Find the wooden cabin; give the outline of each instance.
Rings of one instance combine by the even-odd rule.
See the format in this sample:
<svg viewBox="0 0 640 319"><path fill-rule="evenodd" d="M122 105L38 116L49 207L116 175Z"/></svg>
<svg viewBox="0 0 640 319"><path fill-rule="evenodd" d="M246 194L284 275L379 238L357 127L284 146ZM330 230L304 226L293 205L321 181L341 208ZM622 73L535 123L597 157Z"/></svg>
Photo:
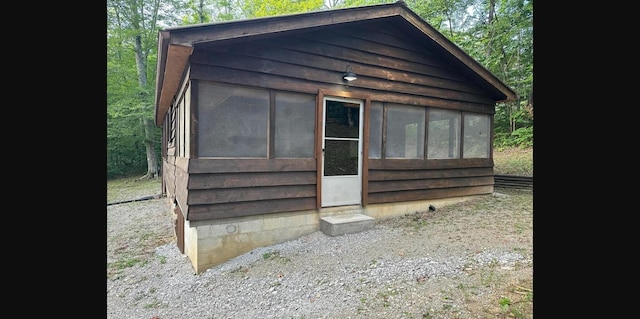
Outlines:
<svg viewBox="0 0 640 319"><path fill-rule="evenodd" d="M163 192L172 203L176 216L177 243L182 253L188 256L197 273L254 249L297 238L319 230L322 217L356 213L379 219L394 217L492 193L494 185L492 150L493 117L496 103L516 99L516 93L402 3L385 4L170 28L159 31L155 122L163 129L162 152Z"/></svg>

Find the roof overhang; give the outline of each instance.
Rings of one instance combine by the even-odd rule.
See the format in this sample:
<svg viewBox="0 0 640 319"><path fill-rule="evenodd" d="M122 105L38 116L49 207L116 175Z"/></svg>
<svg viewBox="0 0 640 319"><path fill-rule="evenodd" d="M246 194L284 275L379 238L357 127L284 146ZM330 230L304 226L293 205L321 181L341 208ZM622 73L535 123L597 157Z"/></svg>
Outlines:
<svg viewBox="0 0 640 319"><path fill-rule="evenodd" d="M189 60L195 46L213 43L281 35L323 27L336 26L341 24L393 17L402 18L422 34L432 40L450 59L463 65L472 76L480 78L485 82L484 86L498 93L502 100L513 100L517 97L516 93L457 46L432 27L407 7L402 0L394 3L318 11L313 12L204 24L199 24L182 27L170 28L159 31L155 107L155 121L157 126L161 126L164 117L169 108L178 89Z"/></svg>
<svg viewBox="0 0 640 319"><path fill-rule="evenodd" d="M174 96L179 89L180 81L187 65L189 57L193 51L193 47L176 44L171 44L169 40L169 33L165 31L160 31L158 46L158 57L156 85L155 106L155 121L157 126L161 126L162 120L171 105Z"/></svg>

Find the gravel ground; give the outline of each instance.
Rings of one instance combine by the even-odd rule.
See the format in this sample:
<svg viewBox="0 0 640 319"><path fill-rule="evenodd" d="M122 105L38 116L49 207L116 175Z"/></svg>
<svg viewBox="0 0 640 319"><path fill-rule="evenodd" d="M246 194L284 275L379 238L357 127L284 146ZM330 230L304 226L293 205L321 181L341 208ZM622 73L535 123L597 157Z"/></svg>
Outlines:
<svg viewBox="0 0 640 319"><path fill-rule="evenodd" d="M196 275L187 257L181 255L176 246L171 213L165 198L107 206L107 318L187 319L214 318L533 318L533 194L531 190L512 190L496 189L495 194L465 202L437 208L436 212L422 212L377 222L373 230L331 238L319 231L292 241L257 249Z"/></svg>

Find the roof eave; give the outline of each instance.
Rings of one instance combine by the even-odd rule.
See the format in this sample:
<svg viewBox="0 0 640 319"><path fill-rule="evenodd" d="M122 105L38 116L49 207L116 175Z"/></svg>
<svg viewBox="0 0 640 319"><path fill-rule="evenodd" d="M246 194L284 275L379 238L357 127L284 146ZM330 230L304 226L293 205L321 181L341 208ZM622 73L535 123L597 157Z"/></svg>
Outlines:
<svg viewBox="0 0 640 319"><path fill-rule="evenodd" d="M155 122L157 126L161 126L164 117L170 106L174 96L178 89L189 58L193 50L193 46L186 46L171 44L171 35L167 32L160 31L158 65L157 64L156 83L155 108ZM167 61L172 61L168 66Z"/></svg>
<svg viewBox="0 0 640 319"><path fill-rule="evenodd" d="M158 53L156 71L156 83L155 102L154 115L155 121L157 126L160 126L162 119L158 119L160 113L158 110L160 98L163 91L162 89L164 82L164 71L166 66L168 41L169 33L161 30L158 34Z"/></svg>

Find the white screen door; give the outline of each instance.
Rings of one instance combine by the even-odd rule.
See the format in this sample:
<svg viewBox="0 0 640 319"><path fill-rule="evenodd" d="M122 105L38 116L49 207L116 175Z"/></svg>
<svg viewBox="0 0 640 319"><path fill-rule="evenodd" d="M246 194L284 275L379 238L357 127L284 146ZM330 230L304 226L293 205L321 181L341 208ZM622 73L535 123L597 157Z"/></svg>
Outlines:
<svg viewBox="0 0 640 319"><path fill-rule="evenodd" d="M329 97L325 97L323 103L323 110L322 171L322 207L361 204L362 188L362 160L363 102L359 100L353 100Z"/></svg>

